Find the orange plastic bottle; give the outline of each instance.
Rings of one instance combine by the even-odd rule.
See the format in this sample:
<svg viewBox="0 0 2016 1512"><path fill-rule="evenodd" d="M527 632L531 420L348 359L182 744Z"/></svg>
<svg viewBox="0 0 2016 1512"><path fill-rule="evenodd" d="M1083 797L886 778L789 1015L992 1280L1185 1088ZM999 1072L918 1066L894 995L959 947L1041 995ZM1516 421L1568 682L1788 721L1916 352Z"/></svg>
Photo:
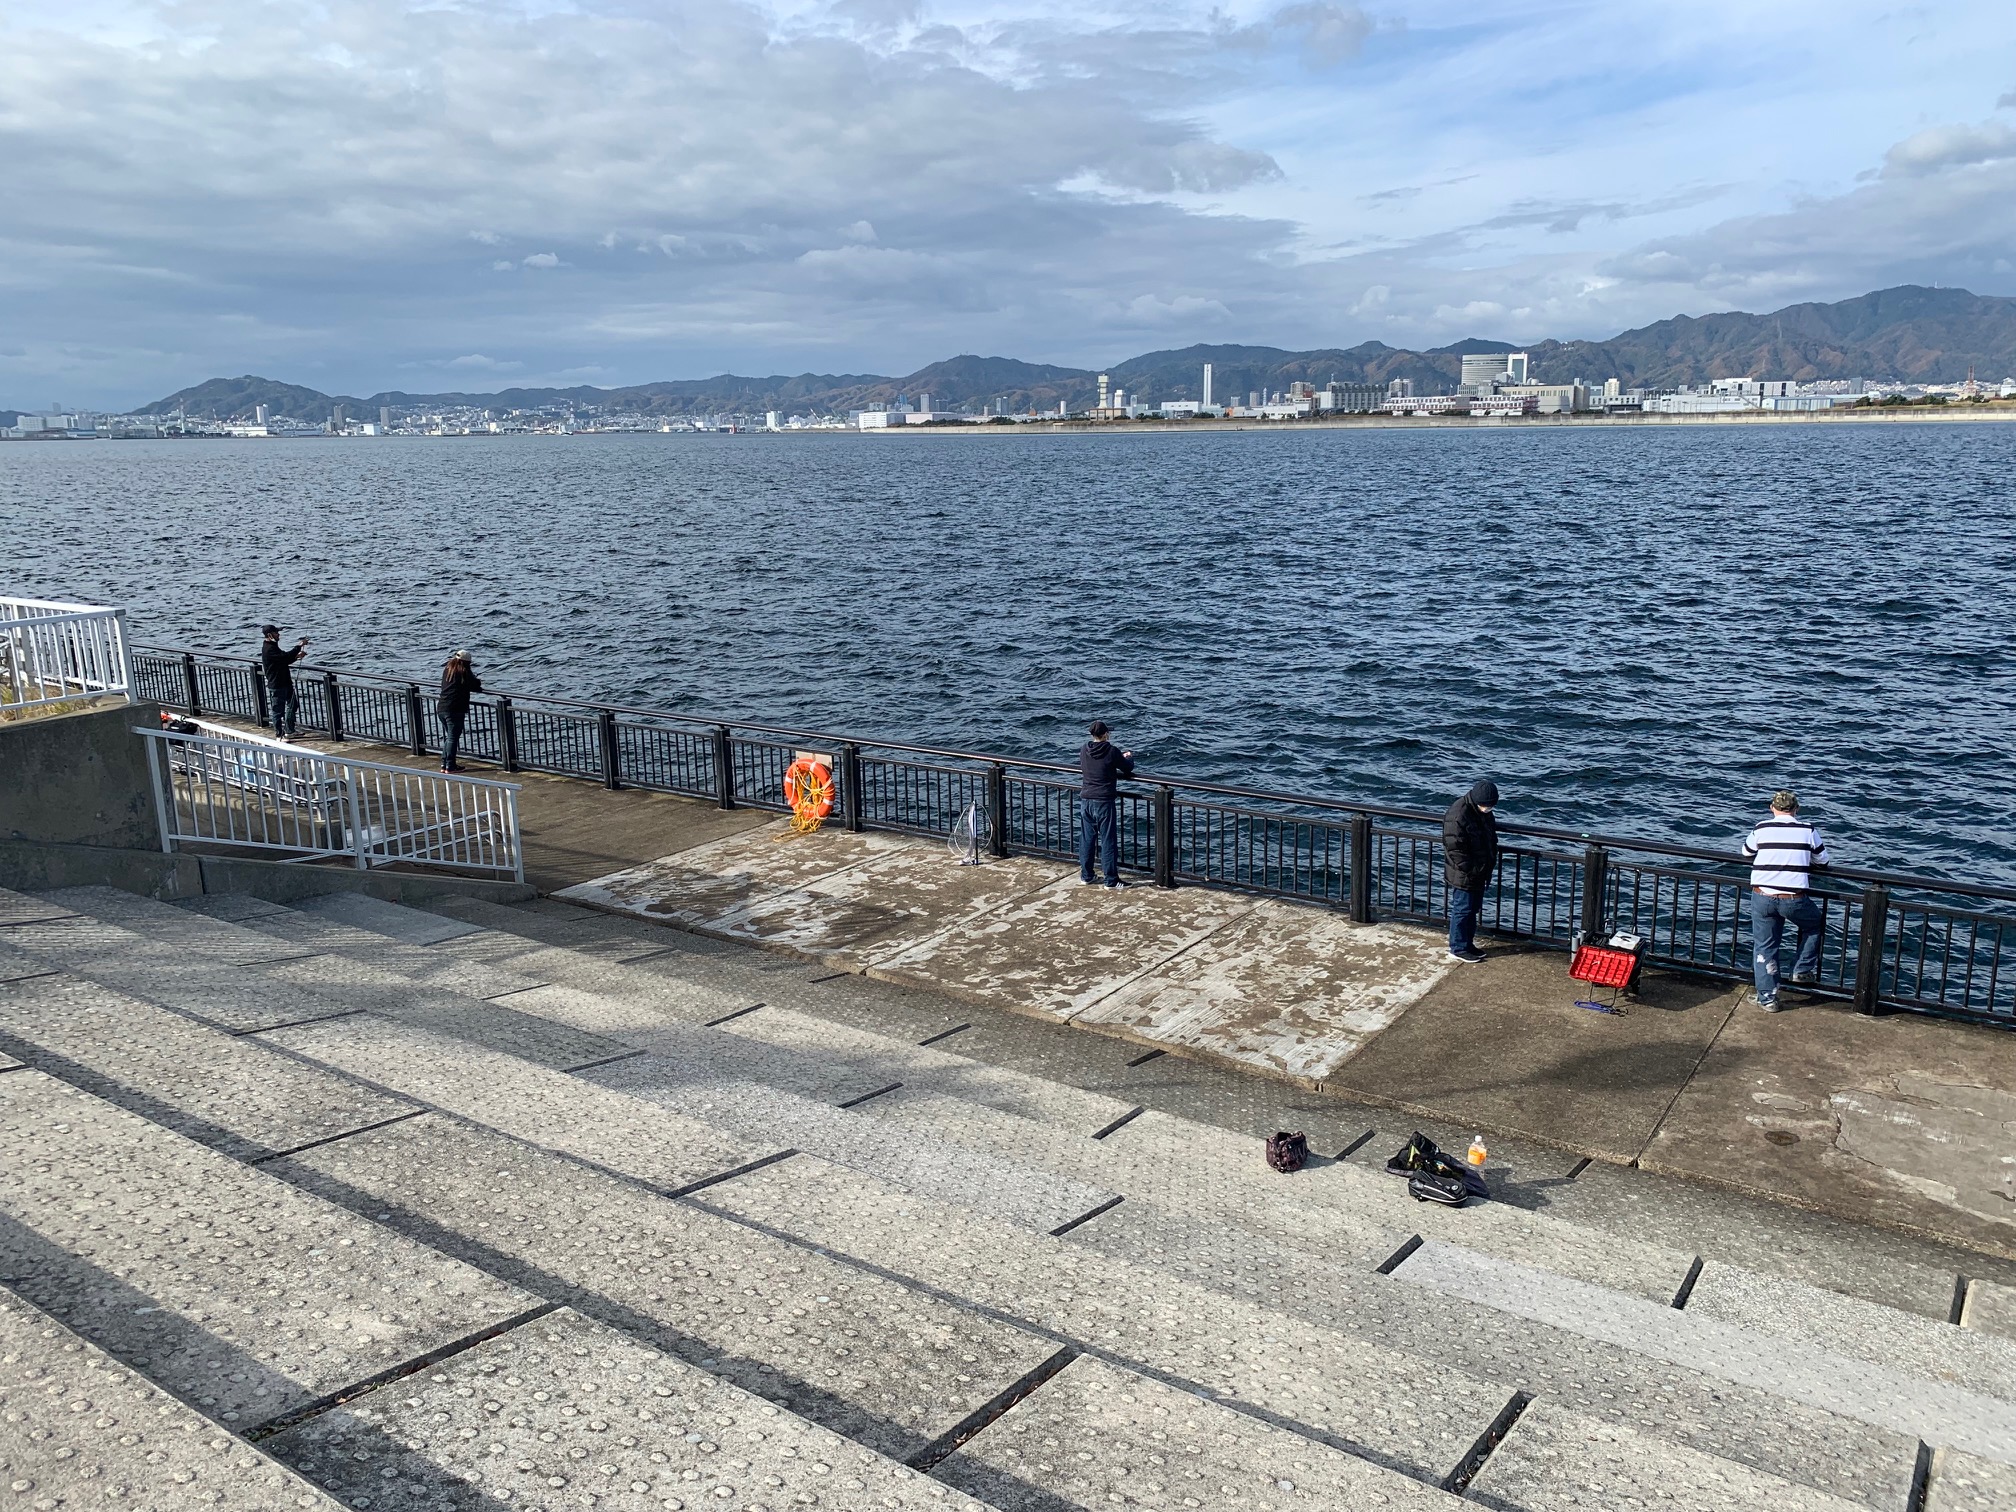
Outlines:
<svg viewBox="0 0 2016 1512"><path fill-rule="evenodd" d="M1480 1136L1474 1136L1468 1150L1468 1161L1471 1166L1481 1169L1485 1165L1487 1157L1487 1149Z"/></svg>

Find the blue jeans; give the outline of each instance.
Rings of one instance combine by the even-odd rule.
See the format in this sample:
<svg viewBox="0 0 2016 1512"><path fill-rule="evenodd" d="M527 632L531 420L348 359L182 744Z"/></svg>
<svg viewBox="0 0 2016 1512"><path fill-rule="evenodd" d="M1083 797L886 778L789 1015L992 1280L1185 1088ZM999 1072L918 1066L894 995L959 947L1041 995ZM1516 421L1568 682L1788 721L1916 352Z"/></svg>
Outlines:
<svg viewBox="0 0 2016 1512"><path fill-rule="evenodd" d="M1448 896L1449 922L1449 949L1454 952L1473 951L1476 930L1481 912L1484 888L1480 887L1474 889L1450 888Z"/></svg>
<svg viewBox="0 0 2016 1512"><path fill-rule="evenodd" d="M299 701L297 692L291 687L283 689L270 690L269 698L276 737L284 740L292 737L297 731Z"/></svg>
<svg viewBox="0 0 2016 1512"><path fill-rule="evenodd" d="M1753 891L1750 898L1754 957L1755 996L1762 1002L1776 998L1780 979L1780 961L1785 925L1789 922L1797 932L1797 950L1793 975L1800 978L1817 977L1822 943L1823 910L1820 902L1809 896L1776 897Z"/></svg>
<svg viewBox="0 0 2016 1512"><path fill-rule="evenodd" d="M443 712L439 715L444 732L442 763L444 767L452 767L456 765L467 712Z"/></svg>
<svg viewBox="0 0 2016 1512"><path fill-rule="evenodd" d="M1094 880L1094 854L1096 845L1106 884L1118 883L1116 799L1083 799L1081 803L1081 830L1079 844L1081 880L1088 883Z"/></svg>

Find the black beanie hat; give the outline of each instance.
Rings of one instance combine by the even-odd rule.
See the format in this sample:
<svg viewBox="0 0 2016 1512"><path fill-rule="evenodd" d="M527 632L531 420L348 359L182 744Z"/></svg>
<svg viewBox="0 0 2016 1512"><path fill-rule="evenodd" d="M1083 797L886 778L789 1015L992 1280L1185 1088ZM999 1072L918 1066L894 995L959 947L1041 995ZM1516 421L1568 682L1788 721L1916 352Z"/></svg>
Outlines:
<svg viewBox="0 0 2016 1512"><path fill-rule="evenodd" d="M1495 806L1499 799L1499 791L1496 785L1488 779L1481 779L1475 783L1469 791L1468 796L1471 802L1480 808Z"/></svg>

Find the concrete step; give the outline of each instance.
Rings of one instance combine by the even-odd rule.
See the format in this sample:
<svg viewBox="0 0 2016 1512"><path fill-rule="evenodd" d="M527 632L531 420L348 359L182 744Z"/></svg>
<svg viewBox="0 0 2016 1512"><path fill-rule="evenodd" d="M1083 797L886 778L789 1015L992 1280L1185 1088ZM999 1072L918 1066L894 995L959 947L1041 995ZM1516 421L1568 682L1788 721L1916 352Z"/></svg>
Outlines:
<svg viewBox="0 0 2016 1512"><path fill-rule="evenodd" d="M56 967L7 943L8 934L0 931L0 983L15 981L53 973Z"/></svg>
<svg viewBox="0 0 2016 1512"><path fill-rule="evenodd" d="M1232 1223L1176 1212L1158 1204L1132 1198L1068 1232L1068 1242L1128 1264L1169 1274L1190 1283L1530 1395L1554 1400L1586 1416L1892 1512L1904 1502L1916 1459L1917 1441L1704 1373L1649 1359L1629 1349L1522 1317L1481 1309L1338 1258L1337 1264Z"/></svg>
<svg viewBox="0 0 2016 1512"><path fill-rule="evenodd" d="M360 960L398 974L416 983L485 1000L547 985L548 979L488 963L470 961L423 946L409 945L317 913L283 909L235 921L241 927L296 945L302 953L337 955Z"/></svg>
<svg viewBox="0 0 2016 1512"><path fill-rule="evenodd" d="M22 923L43 922L74 916L75 910L44 896L23 893L0 887L0 930Z"/></svg>
<svg viewBox="0 0 2016 1512"><path fill-rule="evenodd" d="M1678 1512L1726 1512L1737 1508L1769 1512L1860 1512L1863 1505L1720 1459L1676 1450L1631 1430L1582 1417L1553 1402L1541 1401L1528 1406L1470 1484L1465 1500L1506 1512L1612 1512L1626 1508L1658 1508Z"/></svg>
<svg viewBox="0 0 2016 1512"><path fill-rule="evenodd" d="M1979 1279L1969 1279L1959 1321L1962 1327L2009 1340L2016 1340L2016 1288Z"/></svg>
<svg viewBox="0 0 2016 1512"><path fill-rule="evenodd" d="M382 935L408 945L427 946L476 931L480 926L360 893L334 892L300 900L294 905L297 909Z"/></svg>
<svg viewBox="0 0 2016 1512"><path fill-rule="evenodd" d="M525 1314L539 1299L28 1068L0 1076L0 1215L0 1272L30 1302L208 1415L243 1433Z"/></svg>
<svg viewBox="0 0 2016 1512"><path fill-rule="evenodd" d="M1449 1477L1508 1404L1510 1393L1401 1353L1371 1345L1026 1231L918 1198L863 1175L821 1162L793 1159L750 1172L695 1195L695 1205L731 1214L988 1309L1005 1318L1093 1350L1111 1362L1267 1413L1307 1436L1435 1485Z"/></svg>
<svg viewBox="0 0 2016 1512"><path fill-rule="evenodd" d="M745 1139L667 1109L496 1050L371 1015L358 1015L266 1031L260 1038L429 1106L629 1176L662 1191L676 1191L783 1152L788 1147L773 1138Z"/></svg>
<svg viewBox="0 0 2016 1512"><path fill-rule="evenodd" d="M446 896L426 902L425 910L540 943L612 953L612 958L643 956L665 950L697 947L714 950L714 942L628 916L602 913L540 899L521 904L501 904L489 900Z"/></svg>
<svg viewBox="0 0 2016 1512"><path fill-rule="evenodd" d="M70 908L79 916L133 929L158 943L208 958L214 965L243 966L286 959L310 952L299 947L219 919L209 918L169 904L110 887L82 886L44 893L44 901Z"/></svg>
<svg viewBox="0 0 2016 1512"><path fill-rule="evenodd" d="M636 1184L494 1133L429 1115L308 1151L273 1169L402 1232L628 1333L881 1452L905 1458L925 1450L1056 1353L1055 1343L645 1190Z"/></svg>
<svg viewBox="0 0 2016 1512"><path fill-rule="evenodd" d="M726 1080L697 1037L731 1038L713 1030L662 1037L655 1053L615 1062L582 1073L583 1079L611 1087L755 1141L772 1140L837 1164L875 1175L906 1191L965 1207L1044 1233L1066 1226L1116 1199L1113 1193L1098 1186L1013 1162L989 1151L911 1134L874 1119L752 1080Z"/></svg>
<svg viewBox="0 0 2016 1512"><path fill-rule="evenodd" d="M1104 1509L1117 1505L1152 1509L1237 1508L1244 1512L1305 1512L1380 1507L1400 1512L1458 1512L1464 1504L1455 1496L1240 1412L1087 1356L1080 1356L939 1464L936 1477L1007 1512L1058 1512L1061 1508Z"/></svg>
<svg viewBox="0 0 2016 1512"><path fill-rule="evenodd" d="M620 1044L475 998L417 986L392 972L339 956L319 955L242 967L223 966L205 954L93 918L76 917L49 923L23 924L7 932L7 940L33 959L237 1033L369 1010L497 1047L547 1065L577 1066L624 1052Z"/></svg>
<svg viewBox="0 0 2016 1512"><path fill-rule="evenodd" d="M1989 1460L1951 1449L1940 1449L1933 1455L1924 1512L2007 1512L2016 1506L2016 1470L2005 1463Z"/></svg>
<svg viewBox="0 0 2016 1512"><path fill-rule="evenodd" d="M989 1512L981 1503L738 1388L564 1309L487 1341L420 1376L359 1397L275 1436L268 1447L354 1506L401 1512L485 1506L644 1512L811 1507L906 1512Z"/></svg>
<svg viewBox="0 0 2016 1512"><path fill-rule="evenodd" d="M2016 1463L2016 1403L1967 1388L1912 1375L1903 1370L1670 1307L1662 1307L1542 1271L1437 1242L1417 1248L1392 1274L1470 1303L1529 1318L1638 1352L1647 1357L1713 1375L1883 1429L2004 1462Z"/></svg>
<svg viewBox="0 0 2016 1512"><path fill-rule="evenodd" d="M1088 1134L1104 1128L1132 1110L1132 1104L1113 1097L981 1062L955 1053L831 1021L794 1010L766 1005L761 1011L737 1017L719 1026L726 1032L807 1055L845 1063L884 1085L897 1081L914 1094L934 1093L987 1106L1032 1120Z"/></svg>
<svg viewBox="0 0 2016 1512"><path fill-rule="evenodd" d="M414 1112L416 1105L369 1090L349 1079L160 1007L78 978L50 975L0 985L0 1046L29 1065L170 1129L241 1160L256 1160Z"/></svg>
<svg viewBox="0 0 2016 1512"><path fill-rule="evenodd" d="M219 1507L341 1512L343 1506L292 1471L151 1384L5 1287L0 1287L0 1475L15 1507L44 1509L122 1505L150 1512L216 1512Z"/></svg>

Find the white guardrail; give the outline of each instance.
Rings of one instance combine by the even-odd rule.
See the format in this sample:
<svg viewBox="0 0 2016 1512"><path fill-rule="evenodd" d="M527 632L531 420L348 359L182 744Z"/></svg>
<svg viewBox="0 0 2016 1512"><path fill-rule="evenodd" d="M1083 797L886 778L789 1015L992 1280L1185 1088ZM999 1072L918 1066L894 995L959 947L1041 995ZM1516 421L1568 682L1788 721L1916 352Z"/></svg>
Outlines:
<svg viewBox="0 0 2016 1512"><path fill-rule="evenodd" d="M17 708L51 704L81 697L116 695L133 702L133 678L123 610L0 596L0 707Z"/></svg>
<svg viewBox="0 0 2016 1512"><path fill-rule="evenodd" d="M401 863L505 876L522 882L524 869L515 784L360 761L206 724L195 732L141 727L134 731L146 740L165 852L188 843L275 854L285 861L349 856L358 869Z"/></svg>

